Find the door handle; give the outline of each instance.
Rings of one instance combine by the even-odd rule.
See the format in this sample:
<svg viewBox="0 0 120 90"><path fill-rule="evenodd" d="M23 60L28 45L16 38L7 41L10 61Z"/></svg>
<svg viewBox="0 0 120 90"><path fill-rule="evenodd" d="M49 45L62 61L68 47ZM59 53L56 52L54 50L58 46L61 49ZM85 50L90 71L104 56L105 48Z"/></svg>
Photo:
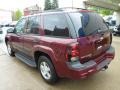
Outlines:
<svg viewBox="0 0 120 90"><path fill-rule="evenodd" d="M33 40L33 43L38 43L40 41L38 40Z"/></svg>
<svg viewBox="0 0 120 90"><path fill-rule="evenodd" d="M24 38L23 37L19 37L20 40Z"/></svg>

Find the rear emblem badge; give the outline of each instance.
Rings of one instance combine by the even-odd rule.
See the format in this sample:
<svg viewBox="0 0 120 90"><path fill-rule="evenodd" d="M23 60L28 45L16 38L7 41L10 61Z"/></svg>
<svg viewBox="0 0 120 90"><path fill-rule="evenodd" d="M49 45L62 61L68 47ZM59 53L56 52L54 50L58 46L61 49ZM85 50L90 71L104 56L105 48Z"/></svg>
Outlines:
<svg viewBox="0 0 120 90"><path fill-rule="evenodd" d="M100 46L96 48L98 49L96 50L100 50L102 47L102 46Z"/></svg>

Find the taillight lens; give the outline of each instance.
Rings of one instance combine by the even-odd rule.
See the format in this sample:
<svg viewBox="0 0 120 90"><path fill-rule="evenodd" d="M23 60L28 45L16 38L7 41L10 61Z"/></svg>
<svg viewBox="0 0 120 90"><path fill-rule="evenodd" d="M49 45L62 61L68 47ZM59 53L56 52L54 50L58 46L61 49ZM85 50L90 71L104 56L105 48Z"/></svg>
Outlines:
<svg viewBox="0 0 120 90"><path fill-rule="evenodd" d="M75 62L73 61L78 61L79 59L80 51L79 53L79 48L78 44L73 44L69 47L71 48L68 48L66 55L66 59L68 59L70 61Z"/></svg>
<svg viewBox="0 0 120 90"><path fill-rule="evenodd" d="M78 55L80 54L79 51L78 45L74 45L76 46L72 46L72 50L71 53L72 57L80 56Z"/></svg>

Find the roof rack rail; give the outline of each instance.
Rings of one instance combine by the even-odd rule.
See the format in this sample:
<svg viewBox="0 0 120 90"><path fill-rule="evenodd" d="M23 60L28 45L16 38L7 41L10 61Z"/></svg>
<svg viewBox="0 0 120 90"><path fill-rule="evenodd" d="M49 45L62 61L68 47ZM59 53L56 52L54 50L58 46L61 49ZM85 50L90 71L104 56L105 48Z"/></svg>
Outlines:
<svg viewBox="0 0 120 90"><path fill-rule="evenodd" d="M83 8L78 8L78 7L62 7L62 8L51 9L51 10L44 10L43 12L60 12L60 11L64 11L68 9L69 10L70 9L70 10L88 10ZM42 13L42 12L41 12Z"/></svg>
<svg viewBox="0 0 120 90"><path fill-rule="evenodd" d="M69 9L78 9L87 10L83 8L73 7L63 7L61 8L56 8L56 10L60 10Z"/></svg>

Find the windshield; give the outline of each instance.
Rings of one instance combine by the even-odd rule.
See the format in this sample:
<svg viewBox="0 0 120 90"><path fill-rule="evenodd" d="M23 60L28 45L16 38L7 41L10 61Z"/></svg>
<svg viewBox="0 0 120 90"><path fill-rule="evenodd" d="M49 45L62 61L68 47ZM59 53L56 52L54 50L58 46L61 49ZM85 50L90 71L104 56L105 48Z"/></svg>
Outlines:
<svg viewBox="0 0 120 90"><path fill-rule="evenodd" d="M80 36L84 36L98 33L102 31L102 32L108 30L108 28L106 24L102 18L102 17L97 14L98 13L90 12L83 12L81 13L70 13L70 16L73 22L75 29L79 35Z"/></svg>

